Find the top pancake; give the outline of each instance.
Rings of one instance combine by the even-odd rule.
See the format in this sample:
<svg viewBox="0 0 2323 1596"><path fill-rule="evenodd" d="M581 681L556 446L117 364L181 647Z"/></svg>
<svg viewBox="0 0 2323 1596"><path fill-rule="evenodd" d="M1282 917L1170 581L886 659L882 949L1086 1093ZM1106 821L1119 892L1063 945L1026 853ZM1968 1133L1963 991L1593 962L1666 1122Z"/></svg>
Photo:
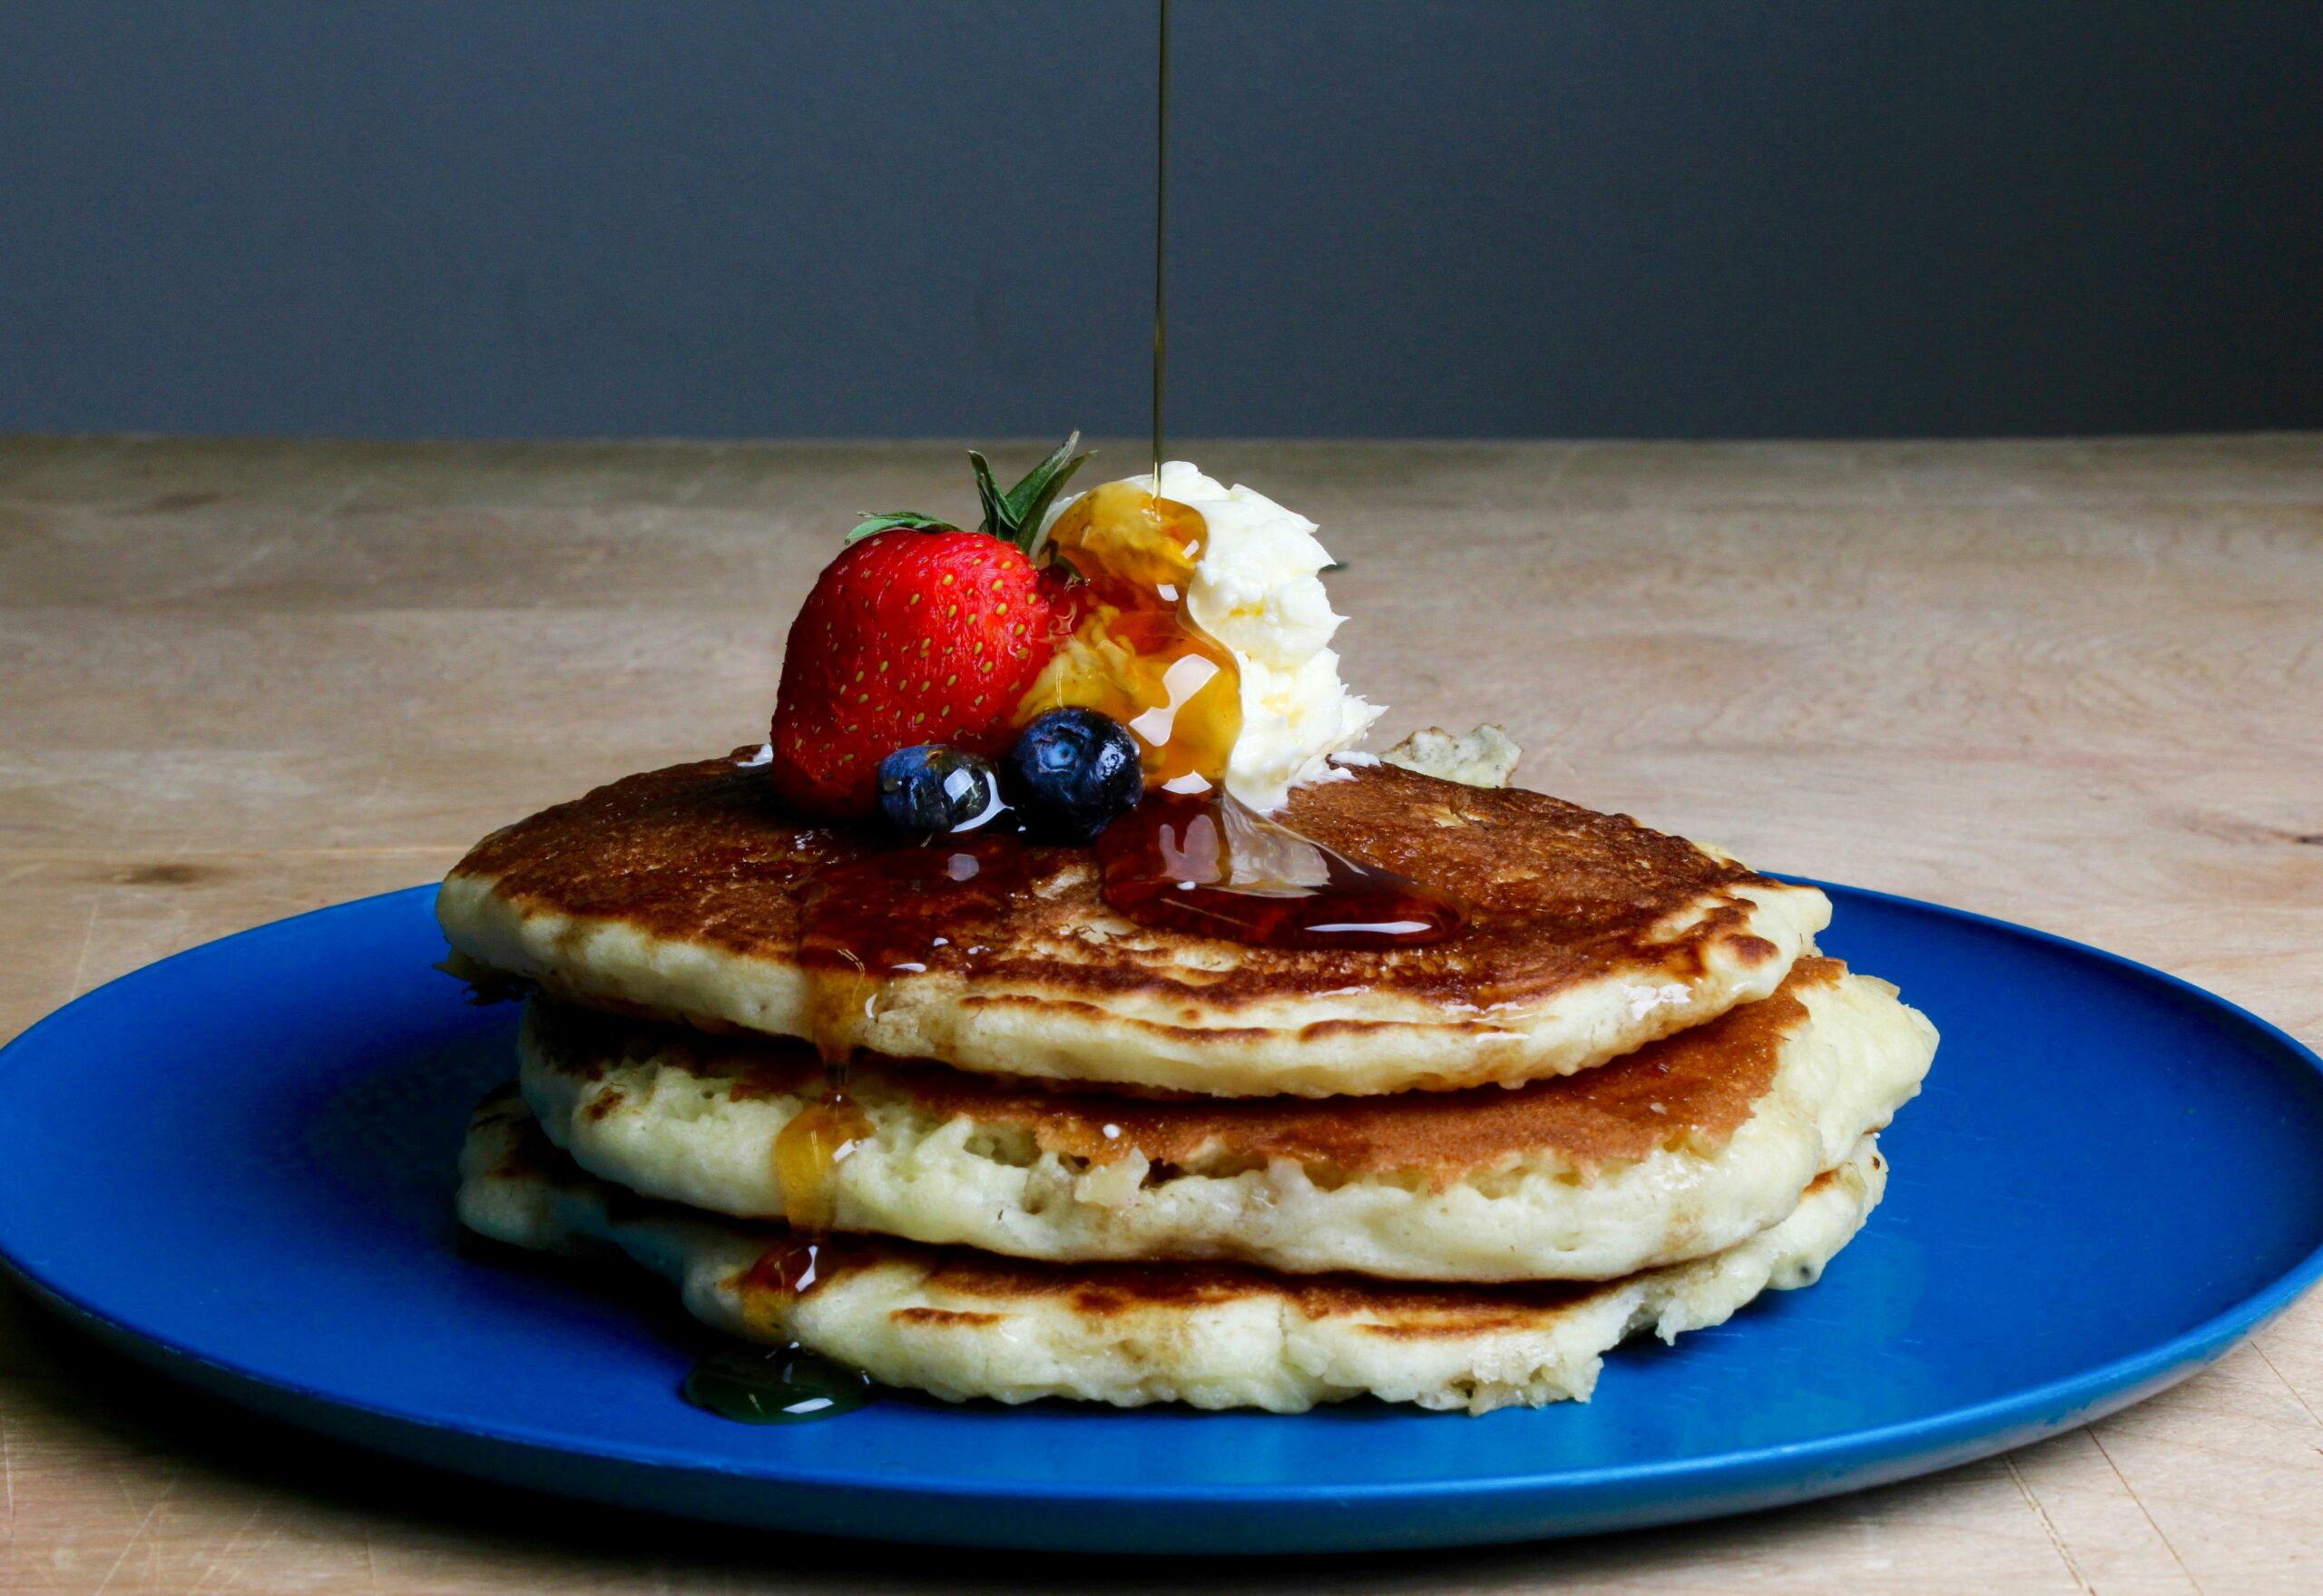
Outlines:
<svg viewBox="0 0 2323 1596"><path fill-rule="evenodd" d="M988 836L959 847L899 847L882 831L808 822L785 811L759 768L730 757L634 776L492 834L453 870L438 899L438 916L458 954L586 1006L781 1035L981 1072L1227 1095L1351 1095L1522 1082L1588 1068L1772 992L1829 915L1820 893L1769 880L1691 843L1526 790L1472 788L1383 765L1297 790L1282 819L1338 851L1459 895L1473 911L1468 927L1435 945L1373 950L1274 949L1132 924L1103 903L1091 853Z"/></svg>

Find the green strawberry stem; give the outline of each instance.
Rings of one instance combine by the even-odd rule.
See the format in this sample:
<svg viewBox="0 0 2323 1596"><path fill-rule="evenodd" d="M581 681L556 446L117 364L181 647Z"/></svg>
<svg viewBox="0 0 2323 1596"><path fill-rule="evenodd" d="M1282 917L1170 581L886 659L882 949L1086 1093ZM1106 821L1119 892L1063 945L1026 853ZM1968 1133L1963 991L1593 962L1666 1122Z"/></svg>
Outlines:
<svg viewBox="0 0 2323 1596"><path fill-rule="evenodd" d="M1077 430L1013 487L1000 492L985 455L976 450L968 451L983 514L980 530L1014 544L1031 560L1037 561L1045 542L1041 522L1069 477L1092 456L1092 452L1073 453L1081 437ZM845 536L847 545L889 530L958 531L951 523L916 512L907 511L867 515Z"/></svg>
<svg viewBox="0 0 2323 1596"><path fill-rule="evenodd" d="M982 530L1015 544L1029 559L1037 560L1045 540L1042 525L1045 514L1072 475L1093 455L1089 453L1073 454L1081 435L1075 431L1005 494L998 490L986 458L972 449L969 455L984 512Z"/></svg>

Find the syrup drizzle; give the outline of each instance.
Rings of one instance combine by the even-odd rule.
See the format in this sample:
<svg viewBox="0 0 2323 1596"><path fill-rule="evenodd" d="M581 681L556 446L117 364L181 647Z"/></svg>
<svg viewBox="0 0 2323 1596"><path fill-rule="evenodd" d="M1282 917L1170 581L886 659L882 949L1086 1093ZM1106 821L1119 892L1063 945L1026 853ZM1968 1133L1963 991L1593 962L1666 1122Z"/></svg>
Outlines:
<svg viewBox="0 0 2323 1596"><path fill-rule="evenodd" d="M853 1260L853 1243L830 1234L837 1217L838 1168L874 1130L867 1116L846 1093L856 1020L872 1018L880 985L824 911L845 866L818 874L802 912L801 942L831 956L800 963L808 986L803 1024L825 1067L820 1098L802 1108L777 1134L770 1157L790 1236L762 1254L739 1284L744 1320L770 1348L728 1348L701 1360L687 1376L681 1392L688 1401L740 1423L799 1424L839 1415L875 1399L867 1376L802 1347L787 1330L797 1300Z"/></svg>
<svg viewBox="0 0 2323 1596"><path fill-rule="evenodd" d="M890 847L818 868L805 886L799 930L799 966L809 986L800 1026L824 1063L821 1095L791 1118L776 1138L770 1156L790 1235L762 1254L739 1284L744 1315L757 1340L776 1343L776 1351L719 1354L697 1367L683 1389L689 1400L746 1423L784 1423L834 1416L872 1399L867 1378L799 1346L786 1328L797 1300L864 1259L864 1242L837 1229L838 1169L875 1128L845 1089L861 1024L875 1018L892 976L916 972L979 915L1002 911L1010 896L1030 890L1029 852L1016 837L990 830L928 847Z"/></svg>
<svg viewBox="0 0 2323 1596"><path fill-rule="evenodd" d="M801 972L808 986L802 1013L804 1032L818 1053L824 1072L820 1098L799 1110L778 1134L771 1150L773 1171L789 1224L797 1234L820 1239L836 1221L838 1169L872 1131L868 1119L846 1093L857 1023L873 1018L880 987L843 933L834 940L827 925L827 908L840 883L818 875L802 911L801 951L827 952L830 957L802 956Z"/></svg>
<svg viewBox="0 0 2323 1596"><path fill-rule="evenodd" d="M1147 788L1183 794L1209 792L1220 787L1241 724L1240 674L1232 651L1203 631L1187 612L1187 597L1209 530L1200 512L1130 481L1105 484L1073 502L1051 530L1052 543L1081 574L1075 630L1028 693L1020 721L1056 706L1093 708L1126 725L1139 743Z"/></svg>
<svg viewBox="0 0 2323 1596"><path fill-rule="evenodd" d="M858 1023L874 1018L882 984L858 955L845 910L847 875L858 866L827 867L811 880L800 911L801 974L807 984L801 1025L824 1065L819 1097L795 1114L777 1135L769 1154L790 1237L762 1255L740 1284L744 1315L760 1339L778 1343L774 1352L718 1354L695 1368L682 1389L688 1400L745 1423L788 1423L832 1416L869 1401L865 1377L801 1348L785 1328L797 1299L850 1260L850 1243L830 1234L837 1219L838 1168L874 1131L868 1118L846 1092Z"/></svg>
<svg viewBox="0 0 2323 1596"><path fill-rule="evenodd" d="M1159 0L1157 71L1157 103L1154 253L1154 307L1152 352L1152 495L1158 506L1161 470L1164 454L1164 382L1166 367L1166 233L1170 79L1170 0Z"/></svg>
<svg viewBox="0 0 2323 1596"><path fill-rule="evenodd" d="M1235 656L1192 620L1186 599L1209 528L1198 511L1127 481L1104 485L1073 503L1052 529L1052 540L1084 578L1083 611L1074 633L1034 689L1034 711L1058 703L1093 707L1126 725L1140 744L1147 792L1141 808L1115 819L1097 843L1105 900L1137 923L1273 946L1384 948L1440 942L1466 924L1466 908L1449 895L1339 854L1238 804L1224 789L1224 777L1241 725L1240 677Z"/></svg>
<svg viewBox="0 0 2323 1596"><path fill-rule="evenodd" d="M875 1131L869 1118L847 1092L849 1066L863 1026L875 1020L893 978L924 971L929 955L948 945L967 920L1004 913L1010 897L1031 890L1024 847L1014 837L989 829L928 847L890 846L818 870L803 890L799 964L808 987L800 1027L824 1065L821 1095L786 1123L771 1148L773 1171L790 1229L803 1241L826 1248L844 1245L828 1236L837 1224L838 1169Z"/></svg>
<svg viewBox="0 0 2323 1596"><path fill-rule="evenodd" d="M827 1074L823 1096L797 1113L778 1134L772 1150L774 1172L789 1225L803 1234L820 1236L829 1231L837 1218L837 1179L838 1166L873 1130L860 1108L846 1094L844 1069Z"/></svg>

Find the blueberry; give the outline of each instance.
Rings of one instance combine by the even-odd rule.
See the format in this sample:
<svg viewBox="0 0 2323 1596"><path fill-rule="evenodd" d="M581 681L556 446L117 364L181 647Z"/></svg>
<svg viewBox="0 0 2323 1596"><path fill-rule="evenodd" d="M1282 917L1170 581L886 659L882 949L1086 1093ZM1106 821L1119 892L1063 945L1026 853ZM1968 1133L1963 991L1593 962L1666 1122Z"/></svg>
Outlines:
<svg viewBox="0 0 2323 1596"><path fill-rule="evenodd" d="M883 759L877 773L881 812L897 829L920 835L968 830L997 815L1002 809L998 776L989 762L943 745L919 745L897 750Z"/></svg>
<svg viewBox="0 0 2323 1596"><path fill-rule="evenodd" d="M1043 712L1027 726L1004 761L1005 791L1034 831L1047 840L1077 845L1093 841L1115 817L1137 806L1143 793L1143 777L1138 743L1123 725L1099 712L1083 707Z"/></svg>

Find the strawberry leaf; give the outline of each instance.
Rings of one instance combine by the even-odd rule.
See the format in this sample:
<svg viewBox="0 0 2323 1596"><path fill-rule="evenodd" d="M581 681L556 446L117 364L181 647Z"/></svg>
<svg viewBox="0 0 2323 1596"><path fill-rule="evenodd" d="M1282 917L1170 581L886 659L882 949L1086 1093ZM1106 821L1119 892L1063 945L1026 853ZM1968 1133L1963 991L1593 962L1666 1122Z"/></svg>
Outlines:
<svg viewBox="0 0 2323 1596"><path fill-rule="evenodd" d="M1017 529L1016 540L1029 558L1037 558L1046 536L1041 525L1049 508L1073 473L1093 455L1091 452L1073 454L1080 436L1077 430L1008 493L1007 504Z"/></svg>
<svg viewBox="0 0 2323 1596"><path fill-rule="evenodd" d="M970 450L969 455L984 514L982 530L1017 545L1029 558L1037 558L1045 541L1040 523L1070 476L1092 455L1088 453L1073 454L1081 435L1076 431L1007 492L1000 492L987 460L980 452Z"/></svg>
<svg viewBox="0 0 2323 1596"><path fill-rule="evenodd" d="M969 457L983 513L981 530L1012 543L1016 542L1014 524L1008 514L1006 500L998 488L986 458L978 451L969 450Z"/></svg>
<svg viewBox="0 0 2323 1596"><path fill-rule="evenodd" d="M869 515L851 529L843 541L848 545L880 533L899 528L929 531L946 531L959 530L947 522L916 512L898 512Z"/></svg>

